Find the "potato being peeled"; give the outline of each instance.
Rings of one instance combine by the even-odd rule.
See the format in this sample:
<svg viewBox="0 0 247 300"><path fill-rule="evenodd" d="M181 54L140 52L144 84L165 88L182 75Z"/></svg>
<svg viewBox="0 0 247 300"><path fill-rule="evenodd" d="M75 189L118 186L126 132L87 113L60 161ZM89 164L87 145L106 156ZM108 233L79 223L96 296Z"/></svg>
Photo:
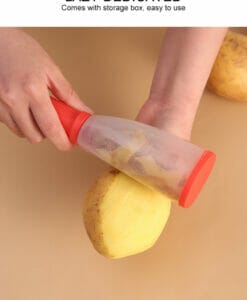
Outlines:
<svg viewBox="0 0 247 300"><path fill-rule="evenodd" d="M154 191L116 170L111 170L100 177L89 192L86 200L83 214L85 226L90 239L95 249L103 255L109 258L119 258L124 257L142 252L154 245L161 233L166 223L170 213L171 202L169 198L158 192Z"/></svg>
<svg viewBox="0 0 247 300"><path fill-rule="evenodd" d="M215 62L208 81L208 88L218 95L222 96L229 99L240 101L247 101L247 36L235 32L229 31L226 36Z"/></svg>

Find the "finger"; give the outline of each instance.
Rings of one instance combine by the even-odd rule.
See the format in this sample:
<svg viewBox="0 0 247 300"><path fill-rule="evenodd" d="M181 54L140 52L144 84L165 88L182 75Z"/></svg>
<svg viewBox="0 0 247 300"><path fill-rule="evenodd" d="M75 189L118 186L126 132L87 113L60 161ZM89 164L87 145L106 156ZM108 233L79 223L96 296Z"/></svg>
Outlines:
<svg viewBox="0 0 247 300"><path fill-rule="evenodd" d="M59 118L50 100L49 94L47 89L47 91L43 93L38 95L35 100L30 103L30 107L33 115L38 125L44 136L48 138L59 150L64 151L70 150L72 146L59 119Z"/></svg>
<svg viewBox="0 0 247 300"><path fill-rule="evenodd" d="M8 123L7 125L9 129L13 131L13 133L22 138L26 137L25 136L18 126L15 121L11 116L10 114L9 116L9 120L7 121Z"/></svg>
<svg viewBox="0 0 247 300"><path fill-rule="evenodd" d="M43 140L43 136L33 117L31 112L29 108L26 103L26 105L12 111L11 110L11 114L12 118L20 129L23 134L28 140L29 142L34 143L38 143L42 141ZM24 103L24 101L19 101L20 103Z"/></svg>
<svg viewBox="0 0 247 300"><path fill-rule="evenodd" d="M65 79L63 75L59 69L56 69L52 74L48 75L48 81L47 83L49 88L54 95L56 97L67 104L80 110L82 110L93 113L92 112L92 110L83 103L77 94L74 90L69 82Z"/></svg>
<svg viewBox="0 0 247 300"><path fill-rule="evenodd" d="M24 136L20 129L9 113L7 109L3 103L1 103L0 106L0 122L4 123L13 133L20 137L24 137Z"/></svg>

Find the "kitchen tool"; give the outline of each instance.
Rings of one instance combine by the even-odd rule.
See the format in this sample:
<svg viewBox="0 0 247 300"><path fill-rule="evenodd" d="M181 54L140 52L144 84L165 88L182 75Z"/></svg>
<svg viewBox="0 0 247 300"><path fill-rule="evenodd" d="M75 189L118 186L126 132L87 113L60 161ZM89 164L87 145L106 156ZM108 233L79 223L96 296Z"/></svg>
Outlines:
<svg viewBox="0 0 247 300"><path fill-rule="evenodd" d="M167 132L151 126L135 121L109 116L93 115L87 112L79 111L58 100L51 98L53 105L72 144L77 144L84 150L89 152L119 170L125 173L139 182L170 196L173 199L179 202L182 207L189 207L195 200L209 175L214 164L216 156L213 152L203 149L187 141L181 139Z"/></svg>

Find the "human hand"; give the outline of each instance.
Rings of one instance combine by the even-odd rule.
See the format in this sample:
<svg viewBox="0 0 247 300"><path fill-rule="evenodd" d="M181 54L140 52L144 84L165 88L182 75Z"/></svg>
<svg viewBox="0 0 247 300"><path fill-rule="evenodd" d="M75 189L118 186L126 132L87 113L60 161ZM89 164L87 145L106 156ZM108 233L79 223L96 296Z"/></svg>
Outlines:
<svg viewBox="0 0 247 300"><path fill-rule="evenodd" d="M137 120L168 131L184 139L189 140L191 136L192 127L199 103L210 73L212 67L227 30L226 28L169 28L165 36L164 42L154 76L149 98L142 107L137 117Z"/></svg>
<svg viewBox="0 0 247 300"><path fill-rule="evenodd" d="M181 138L186 140L190 140L194 117L196 110L196 106L193 107L189 105L187 105L188 108L186 113L182 106L179 106L179 101L174 98L168 99L164 99L158 95L151 95L148 99L144 104L138 114L136 120L167 131Z"/></svg>
<svg viewBox="0 0 247 300"><path fill-rule="evenodd" d="M54 96L66 103L78 109L82 110L91 111L80 99L59 69L41 46L31 37L22 31L17 29L12 29L2 28L0 31L0 121L9 127L18 136L25 137L32 143L36 143L41 142L44 138L48 138L59 150L69 150L72 146L60 122L57 114L51 102L49 94L49 89Z"/></svg>

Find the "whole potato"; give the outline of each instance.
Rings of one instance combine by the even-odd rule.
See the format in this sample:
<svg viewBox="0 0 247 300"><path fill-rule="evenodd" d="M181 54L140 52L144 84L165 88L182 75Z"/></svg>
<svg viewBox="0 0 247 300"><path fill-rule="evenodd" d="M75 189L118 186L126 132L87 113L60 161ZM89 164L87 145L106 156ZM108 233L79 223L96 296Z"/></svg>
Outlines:
<svg viewBox="0 0 247 300"><path fill-rule="evenodd" d="M208 81L208 88L218 95L222 96L228 99L240 101L247 101L247 36L235 32L229 31L226 36L215 62Z"/></svg>

